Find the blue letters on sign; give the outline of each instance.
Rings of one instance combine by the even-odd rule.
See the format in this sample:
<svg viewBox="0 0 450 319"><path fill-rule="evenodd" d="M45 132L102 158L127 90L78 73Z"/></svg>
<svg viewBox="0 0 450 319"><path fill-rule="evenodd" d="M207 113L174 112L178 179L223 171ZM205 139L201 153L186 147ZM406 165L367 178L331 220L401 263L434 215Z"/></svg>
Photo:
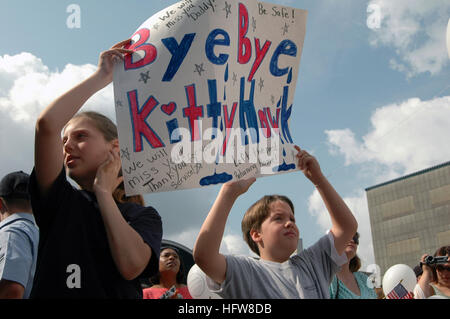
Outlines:
<svg viewBox="0 0 450 319"><path fill-rule="evenodd" d="M195 33L191 33L189 34L185 34L180 44L178 44L174 37L166 38L161 40L166 47L172 55L171 59L164 75L161 81L170 82L178 70L187 54L191 46L195 36Z"/></svg>
<svg viewBox="0 0 450 319"><path fill-rule="evenodd" d="M254 102L254 92L255 80L251 80L251 86L250 90L249 99L247 100L244 99L245 87L245 79L246 78L242 77L240 83L240 91L239 112L240 126L245 132L247 129L246 121L248 123L248 127L250 130L250 135L252 139L252 143L259 143L259 135L257 119ZM242 138L243 145L248 145L249 141L247 134L245 134Z"/></svg>
<svg viewBox="0 0 450 319"><path fill-rule="evenodd" d="M288 71L288 67L281 69L278 66L278 60L280 55L282 54L292 56L296 56L297 54L297 47L295 43L290 40L283 40L278 46L275 51L271 59L270 64L270 71L273 76L279 77L284 75L289 72Z"/></svg>
<svg viewBox="0 0 450 319"><path fill-rule="evenodd" d="M228 33L222 29L214 29L209 35L206 41L205 46L205 52L208 59L213 63L217 65L222 65L226 63L228 59L229 55L220 53L217 57L214 52L214 48L216 45L229 46L230 44L230 39ZM224 39L216 39L218 35L222 35Z"/></svg>
<svg viewBox="0 0 450 319"><path fill-rule="evenodd" d="M213 129L213 134L212 139L215 139L216 134L218 126L218 118L221 114L221 104L217 99L217 89L216 80L208 80L208 87L210 99L210 103L207 106L207 116L213 119L212 127Z"/></svg>

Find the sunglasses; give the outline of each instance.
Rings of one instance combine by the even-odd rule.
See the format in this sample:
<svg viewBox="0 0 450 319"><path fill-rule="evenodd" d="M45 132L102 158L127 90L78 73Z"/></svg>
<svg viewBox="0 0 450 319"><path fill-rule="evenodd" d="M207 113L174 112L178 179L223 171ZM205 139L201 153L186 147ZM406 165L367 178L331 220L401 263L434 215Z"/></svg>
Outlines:
<svg viewBox="0 0 450 319"><path fill-rule="evenodd" d="M445 271L450 271L450 266L437 265L436 268L437 270L442 272Z"/></svg>

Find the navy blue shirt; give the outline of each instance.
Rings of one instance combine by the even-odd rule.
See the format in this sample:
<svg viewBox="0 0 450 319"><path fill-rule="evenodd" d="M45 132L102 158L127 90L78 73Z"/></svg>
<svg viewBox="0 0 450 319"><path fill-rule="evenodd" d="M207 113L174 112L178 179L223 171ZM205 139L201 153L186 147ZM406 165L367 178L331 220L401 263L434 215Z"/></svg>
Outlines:
<svg viewBox="0 0 450 319"><path fill-rule="evenodd" d="M162 237L162 224L160 216L153 207L143 207L134 203L117 203L118 208L127 222L142 238L151 248L152 254L149 264L138 278L129 281L123 278L119 272L112 257L103 220L94 194L76 189L68 182L63 168L44 199L40 194L34 169L30 177L30 192L33 211L40 233L37 267L31 294L31 298L127 298L138 299L142 298L142 289L140 284L139 277L150 277L158 272L159 264L159 256Z"/></svg>

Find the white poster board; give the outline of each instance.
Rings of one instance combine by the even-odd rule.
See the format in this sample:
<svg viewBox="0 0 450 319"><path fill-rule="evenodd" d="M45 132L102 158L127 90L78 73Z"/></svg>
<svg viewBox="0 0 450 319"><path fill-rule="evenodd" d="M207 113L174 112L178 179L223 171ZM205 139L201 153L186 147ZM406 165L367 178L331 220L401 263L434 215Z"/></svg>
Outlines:
<svg viewBox="0 0 450 319"><path fill-rule="evenodd" d="M142 24L132 37L132 42L127 48L135 50L114 68L114 90L124 182L127 195L177 190L220 184L230 180L284 173L296 170L295 154L289 124L306 28L307 11L251 0L234 1L208 0L183 0L157 13Z"/></svg>

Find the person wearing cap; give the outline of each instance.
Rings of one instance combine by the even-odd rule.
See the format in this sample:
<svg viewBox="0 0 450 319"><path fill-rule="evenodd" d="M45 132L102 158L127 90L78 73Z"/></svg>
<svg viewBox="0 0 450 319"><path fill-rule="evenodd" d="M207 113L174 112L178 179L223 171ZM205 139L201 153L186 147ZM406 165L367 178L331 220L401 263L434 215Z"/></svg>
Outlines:
<svg viewBox="0 0 450 319"><path fill-rule="evenodd" d="M39 231L32 213L27 187L28 183L29 175L21 171L7 174L0 182L0 299L13 299L28 298L30 294L33 282L36 266L39 237Z"/></svg>

